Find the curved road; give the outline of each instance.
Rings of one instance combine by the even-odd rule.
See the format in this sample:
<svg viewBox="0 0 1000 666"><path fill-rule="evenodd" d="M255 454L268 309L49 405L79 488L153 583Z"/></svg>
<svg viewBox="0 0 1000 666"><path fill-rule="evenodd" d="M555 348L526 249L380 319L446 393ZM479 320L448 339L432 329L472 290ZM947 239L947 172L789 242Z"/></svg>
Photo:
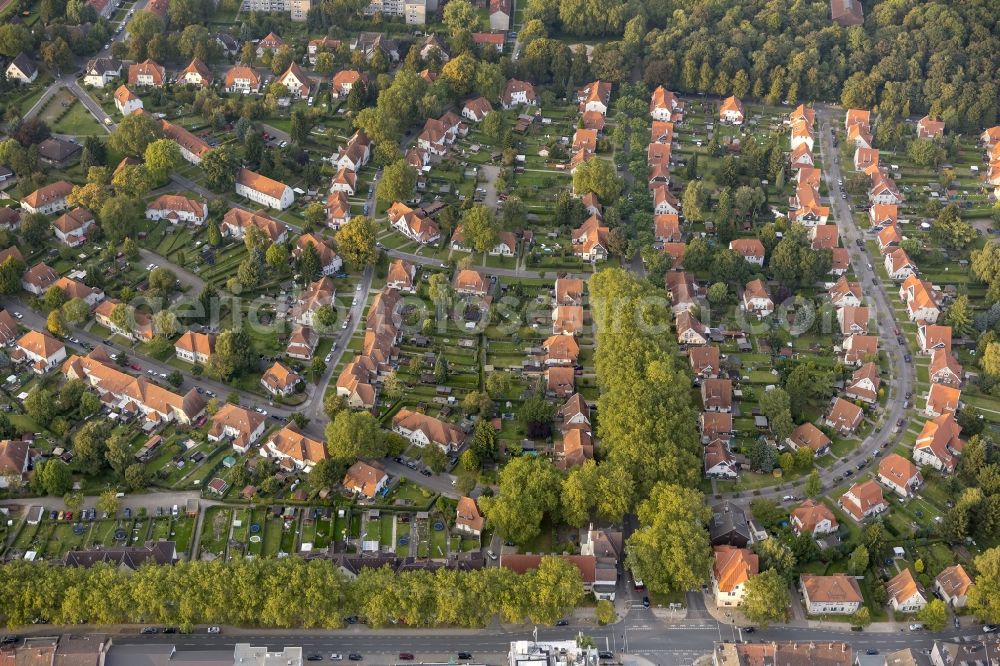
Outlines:
<svg viewBox="0 0 1000 666"><path fill-rule="evenodd" d="M855 469L886 442L894 443L902 436L892 434L893 426L906 415L906 394L912 392L915 379L912 365L903 360L907 350L894 333L895 321L889 293L874 269L874 263L882 258L870 257L864 244L864 237L854 220L848 199L838 196L839 190L838 179L848 180L841 169L839 153L833 146L832 119L842 110L826 105L816 105L819 151L832 214L838 225L841 238L849 253L854 273L861 286L868 307L874 309L880 348L888 357L891 377L882 383L888 390L885 410L878 415L880 419L875 428L849 455L827 468L817 467L825 492L834 487L846 471ZM721 493L723 497L742 503L761 498L774 500L802 489L805 479L760 490L759 494L740 492Z"/></svg>

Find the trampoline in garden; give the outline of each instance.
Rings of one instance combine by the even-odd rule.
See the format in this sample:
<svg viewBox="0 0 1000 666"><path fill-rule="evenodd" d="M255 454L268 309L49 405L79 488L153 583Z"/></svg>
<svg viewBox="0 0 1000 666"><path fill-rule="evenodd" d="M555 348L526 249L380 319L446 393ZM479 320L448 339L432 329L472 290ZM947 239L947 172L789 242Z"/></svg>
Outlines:
<svg viewBox="0 0 1000 666"><path fill-rule="evenodd" d="M403 536L402 536L398 538L398 543L400 546L404 546L408 545L409 541L409 537Z"/></svg>
<svg viewBox="0 0 1000 666"><path fill-rule="evenodd" d="M260 532L261 528L260 524L256 523L252 523L249 527L249 530L251 534L257 534Z"/></svg>
<svg viewBox="0 0 1000 666"><path fill-rule="evenodd" d="M124 540L127 535L125 530L119 528L115 530L114 535L115 540Z"/></svg>
<svg viewBox="0 0 1000 666"><path fill-rule="evenodd" d="M256 544L261 542L261 537L257 535L255 535L250 537L249 541L252 543Z"/></svg>
<svg viewBox="0 0 1000 666"><path fill-rule="evenodd" d="M435 531L442 531L444 528L444 523L441 521L435 521L432 526Z"/></svg>
<svg viewBox="0 0 1000 666"><path fill-rule="evenodd" d="M86 530L86 529L83 525L77 524L72 527L74 534L78 535L82 535Z"/></svg>

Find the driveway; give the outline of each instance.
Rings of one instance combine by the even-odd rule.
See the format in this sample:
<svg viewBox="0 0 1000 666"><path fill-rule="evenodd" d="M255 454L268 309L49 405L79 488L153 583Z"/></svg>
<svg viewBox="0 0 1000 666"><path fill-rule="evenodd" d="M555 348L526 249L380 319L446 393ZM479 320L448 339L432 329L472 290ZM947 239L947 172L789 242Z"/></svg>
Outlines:
<svg viewBox="0 0 1000 666"><path fill-rule="evenodd" d="M158 267L166 268L172 271L176 276L181 285L187 290L193 293L188 295L197 296L205 286L205 281L200 277L177 264L158 254L145 249L140 249L139 252L142 261L146 263L154 264Z"/></svg>

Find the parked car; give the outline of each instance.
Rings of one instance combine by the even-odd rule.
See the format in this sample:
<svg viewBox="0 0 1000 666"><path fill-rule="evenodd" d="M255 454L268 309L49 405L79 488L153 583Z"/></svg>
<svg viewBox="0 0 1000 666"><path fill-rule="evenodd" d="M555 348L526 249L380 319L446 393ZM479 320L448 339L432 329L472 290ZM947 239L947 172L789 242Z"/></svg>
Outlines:
<svg viewBox="0 0 1000 666"><path fill-rule="evenodd" d="M457 654L458 659L472 660L470 659L474 658L470 652L463 651L459 651Z"/></svg>
<svg viewBox="0 0 1000 666"><path fill-rule="evenodd" d="M140 632L142 634L153 634L158 633L158 629L155 627L143 627Z"/></svg>
<svg viewBox="0 0 1000 666"><path fill-rule="evenodd" d="M921 623L913 623L909 625L909 630L912 631L918 631L923 629L924 625Z"/></svg>
<svg viewBox="0 0 1000 666"><path fill-rule="evenodd" d="M556 626L567 626L569 625L569 621L565 619L561 619L556 622Z"/></svg>
<svg viewBox="0 0 1000 666"><path fill-rule="evenodd" d="M349 656L349 660L354 661L361 661L363 658L361 654L357 653L350 653Z"/></svg>
<svg viewBox="0 0 1000 666"><path fill-rule="evenodd" d="M306 661L322 661L323 659L322 655L318 654L311 654L307 656Z"/></svg>
<svg viewBox="0 0 1000 666"><path fill-rule="evenodd" d="M343 659L343 655L339 653L332 653L330 657L331 662L332 661L342 661Z"/></svg>
<svg viewBox="0 0 1000 666"><path fill-rule="evenodd" d="M599 658L602 659L611 659L615 658L613 652L605 650L606 651L599 651Z"/></svg>
<svg viewBox="0 0 1000 666"><path fill-rule="evenodd" d="M642 602L643 607L645 608L649 608L650 606L650 601L648 596L644 596Z"/></svg>
<svg viewBox="0 0 1000 666"><path fill-rule="evenodd" d="M989 624L983 626L983 633L992 633L997 632L1000 628L1000 624Z"/></svg>
<svg viewBox="0 0 1000 666"><path fill-rule="evenodd" d="M413 653L405 652L401 652L397 655L399 660L407 661L412 660L415 658Z"/></svg>
<svg viewBox="0 0 1000 666"><path fill-rule="evenodd" d="M207 628L207 633L212 634L220 634L222 629L218 626L212 626Z"/></svg>

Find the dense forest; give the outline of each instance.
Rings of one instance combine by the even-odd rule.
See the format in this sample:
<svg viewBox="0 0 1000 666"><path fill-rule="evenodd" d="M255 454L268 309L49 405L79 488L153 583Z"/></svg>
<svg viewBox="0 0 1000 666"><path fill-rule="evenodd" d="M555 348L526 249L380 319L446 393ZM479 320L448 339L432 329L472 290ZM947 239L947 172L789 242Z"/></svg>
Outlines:
<svg viewBox="0 0 1000 666"><path fill-rule="evenodd" d="M1000 94L995 74L1000 68L1000 13L995 0L889 0L864 3L865 26L843 28L831 22L829 2L797 0L629 0L528 0L525 28L522 34L568 38L621 38L594 48L594 72L623 80L638 73L652 87L661 84L683 93L749 96L772 103L820 100L876 109L884 119L929 113L968 133L997 123ZM642 63L642 71L628 70L632 63Z"/></svg>

